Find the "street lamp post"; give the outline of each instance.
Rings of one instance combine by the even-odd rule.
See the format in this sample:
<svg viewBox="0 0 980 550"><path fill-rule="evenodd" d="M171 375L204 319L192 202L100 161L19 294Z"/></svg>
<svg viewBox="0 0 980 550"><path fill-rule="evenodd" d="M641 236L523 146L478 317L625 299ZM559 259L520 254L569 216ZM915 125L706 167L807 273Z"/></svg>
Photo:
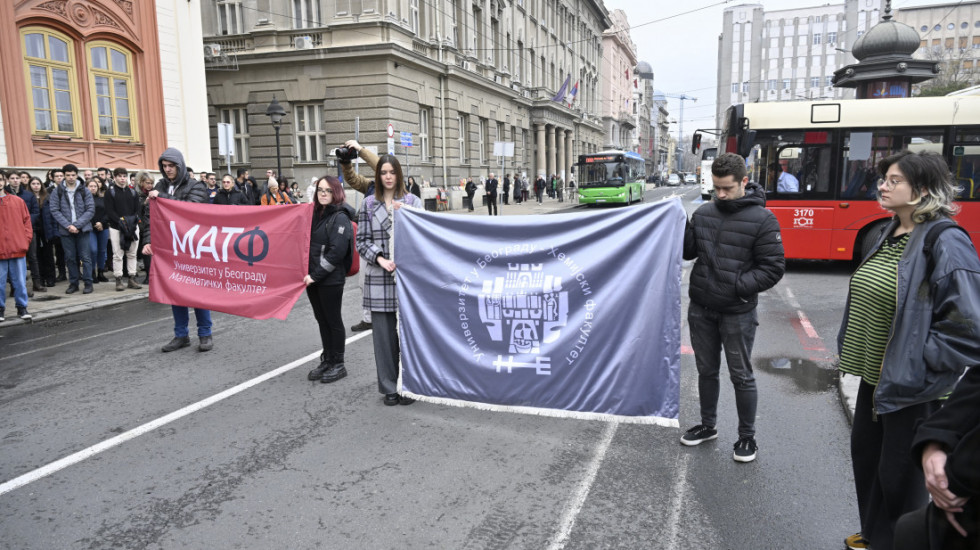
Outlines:
<svg viewBox="0 0 980 550"><path fill-rule="evenodd" d="M277 177L281 179L282 175L280 151L280 129L282 124L282 120L286 113L283 107L280 105L275 96L267 109L267 114L270 118L273 126L275 130L276 140Z"/></svg>

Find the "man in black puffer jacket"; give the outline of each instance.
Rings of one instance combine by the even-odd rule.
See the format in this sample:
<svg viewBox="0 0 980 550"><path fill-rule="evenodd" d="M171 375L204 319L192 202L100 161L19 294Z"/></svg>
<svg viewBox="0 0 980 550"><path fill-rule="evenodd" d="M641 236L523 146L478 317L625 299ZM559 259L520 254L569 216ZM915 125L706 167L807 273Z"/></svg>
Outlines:
<svg viewBox="0 0 980 550"><path fill-rule="evenodd" d="M717 157L711 168L716 198L697 209L686 228L684 243L684 259L697 259L690 275L688 320L699 379L698 383L702 423L687 431L680 440L690 446L717 438L716 424L721 352L723 348L735 391L739 438L732 458L739 462L751 462L756 457L755 426L757 391L750 359L756 330L758 293L773 287L783 276L785 268L784 254L778 223L773 213L765 209L765 193L757 184L748 182L744 158L728 152Z"/></svg>
<svg viewBox="0 0 980 550"><path fill-rule="evenodd" d="M150 243L150 231L149 208L150 201L158 197L163 198L196 203L209 203L208 189L204 183L189 177L188 171L182 153L175 148L167 148L160 157L158 163L163 176L148 194L148 199L141 213L140 227L141 233L141 245L144 255L152 254ZM171 352L190 345L188 328L189 318L189 308L184 306L171 305L175 323L174 331L175 335L172 341L162 347L162 352ZM213 348L211 310L194 308L199 339L199 351L209 351Z"/></svg>

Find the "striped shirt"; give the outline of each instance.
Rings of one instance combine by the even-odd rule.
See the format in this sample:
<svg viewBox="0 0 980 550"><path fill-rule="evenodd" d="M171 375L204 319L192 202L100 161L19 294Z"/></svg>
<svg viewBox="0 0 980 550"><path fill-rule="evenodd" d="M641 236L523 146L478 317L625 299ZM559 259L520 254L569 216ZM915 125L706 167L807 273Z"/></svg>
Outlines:
<svg viewBox="0 0 980 550"><path fill-rule="evenodd" d="M884 354L888 342L896 307L897 293L897 266L909 238L909 232L899 237L888 237L876 253L859 267L850 280L850 300L846 332L844 336L839 367L843 372L861 377L867 384L878 385Z"/></svg>

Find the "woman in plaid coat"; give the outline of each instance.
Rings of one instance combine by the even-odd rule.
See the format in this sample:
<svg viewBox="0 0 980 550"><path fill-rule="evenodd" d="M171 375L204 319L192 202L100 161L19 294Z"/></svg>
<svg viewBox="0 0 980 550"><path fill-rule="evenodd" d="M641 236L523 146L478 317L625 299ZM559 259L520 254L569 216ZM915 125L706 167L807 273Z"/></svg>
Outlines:
<svg viewBox="0 0 980 550"><path fill-rule="evenodd" d="M397 395L397 382L400 350L397 331L395 281L396 264L393 260L392 247L394 212L403 206L420 208L422 200L407 191L401 166L397 159L392 155L385 154L380 156L374 165L376 177L375 193L366 197L358 214L357 250L363 260L361 268L365 270L365 280L363 296L363 308L371 310L374 350L378 375L379 390L384 396L384 405L410 405L415 400ZM368 159L364 149L359 149L362 158ZM345 169L345 177L350 176Z"/></svg>

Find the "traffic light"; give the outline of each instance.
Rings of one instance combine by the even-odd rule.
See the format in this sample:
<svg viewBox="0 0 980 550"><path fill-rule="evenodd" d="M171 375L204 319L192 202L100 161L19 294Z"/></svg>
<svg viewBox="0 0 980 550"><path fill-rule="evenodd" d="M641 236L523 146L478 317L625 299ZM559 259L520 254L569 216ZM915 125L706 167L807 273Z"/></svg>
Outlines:
<svg viewBox="0 0 980 550"><path fill-rule="evenodd" d="M695 133L692 138L692 143L691 150L692 154L698 154L701 145L702 135L699 133Z"/></svg>

